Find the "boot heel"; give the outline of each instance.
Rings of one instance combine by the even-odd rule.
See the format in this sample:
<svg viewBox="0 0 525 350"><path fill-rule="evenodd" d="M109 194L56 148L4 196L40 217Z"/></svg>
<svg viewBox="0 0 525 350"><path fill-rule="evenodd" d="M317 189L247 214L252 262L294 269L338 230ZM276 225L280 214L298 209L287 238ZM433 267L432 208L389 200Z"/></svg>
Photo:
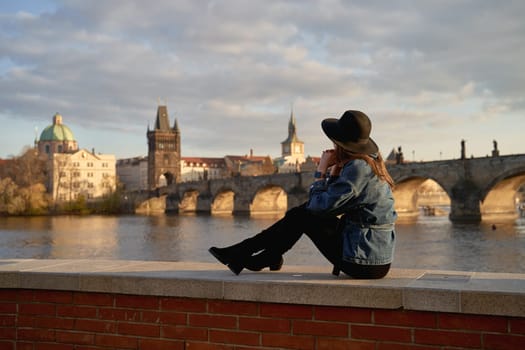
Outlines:
<svg viewBox="0 0 525 350"><path fill-rule="evenodd" d="M244 268L245 267L241 264L235 263L232 262L227 265L230 270L236 275L239 275L240 273Z"/></svg>
<svg viewBox="0 0 525 350"><path fill-rule="evenodd" d="M283 257L281 256L279 261L275 263L271 264L270 265L269 267L270 271L277 271L281 270L283 263Z"/></svg>
<svg viewBox="0 0 525 350"><path fill-rule="evenodd" d="M263 252L253 256L244 263L244 267L252 271L260 271L263 269L268 267L272 271L276 271L280 270L283 264L283 259L282 255L275 255L267 251Z"/></svg>

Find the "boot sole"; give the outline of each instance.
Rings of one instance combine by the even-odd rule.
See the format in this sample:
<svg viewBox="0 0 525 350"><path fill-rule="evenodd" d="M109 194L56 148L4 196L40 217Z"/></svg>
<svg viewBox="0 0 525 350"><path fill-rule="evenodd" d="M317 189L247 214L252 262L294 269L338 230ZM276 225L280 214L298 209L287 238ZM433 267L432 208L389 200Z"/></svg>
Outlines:
<svg viewBox="0 0 525 350"><path fill-rule="evenodd" d="M267 267L268 267L270 271L277 271L281 270L284 260L282 256L281 256L279 260L280 261L275 262L263 267L255 266L245 266L248 270L256 272L260 271Z"/></svg>

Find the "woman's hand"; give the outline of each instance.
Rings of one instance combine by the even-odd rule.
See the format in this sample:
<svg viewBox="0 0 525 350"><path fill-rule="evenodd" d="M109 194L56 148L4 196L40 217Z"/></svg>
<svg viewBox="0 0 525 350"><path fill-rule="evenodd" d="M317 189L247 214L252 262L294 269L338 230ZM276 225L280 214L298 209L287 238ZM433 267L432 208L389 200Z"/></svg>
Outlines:
<svg viewBox="0 0 525 350"><path fill-rule="evenodd" d="M328 168L336 164L335 150L331 149L323 151L319 164L317 168L317 171L321 172L322 174L326 174Z"/></svg>

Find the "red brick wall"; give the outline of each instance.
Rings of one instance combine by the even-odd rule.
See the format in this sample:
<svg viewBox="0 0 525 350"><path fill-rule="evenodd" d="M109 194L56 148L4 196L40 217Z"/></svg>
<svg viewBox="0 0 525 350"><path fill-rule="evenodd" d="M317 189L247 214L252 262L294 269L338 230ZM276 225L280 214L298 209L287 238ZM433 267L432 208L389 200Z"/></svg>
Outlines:
<svg viewBox="0 0 525 350"><path fill-rule="evenodd" d="M34 350L157 349L265 349L278 348L301 349L362 349L387 350L404 349L525 349L525 318L469 315L431 312L279 304L165 297L37 290L12 290L0 290L0 349Z"/></svg>

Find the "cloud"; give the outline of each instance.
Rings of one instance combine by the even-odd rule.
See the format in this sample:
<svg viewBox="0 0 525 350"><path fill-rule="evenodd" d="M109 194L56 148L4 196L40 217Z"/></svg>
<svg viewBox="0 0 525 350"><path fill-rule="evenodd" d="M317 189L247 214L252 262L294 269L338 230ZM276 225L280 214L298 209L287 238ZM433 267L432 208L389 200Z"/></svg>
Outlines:
<svg viewBox="0 0 525 350"><path fill-rule="evenodd" d="M523 114L525 105L523 96L525 51L523 47L525 4L521 1L508 1L502 4L489 1L371 1L367 2L321 1L267 1L261 2L229 1L157 1L150 3L136 0L103 2L58 1L44 10L0 8L0 115L11 120L23 120L45 126L57 110L76 128L94 132L98 128L114 131L114 139L121 137L129 142L136 136L136 145L114 145L118 157L145 153L145 127L153 121L159 96L167 101L171 119L177 118L183 134L183 150L198 152L190 155L219 156L254 149L256 153L279 155L281 141L285 138L291 102L296 113L299 135L306 143L307 153L316 154L327 144L318 125L324 116L338 116L347 108L361 108L373 117L379 143L387 147L421 139L415 146L424 157L437 157L427 141L457 143L462 131L475 120L483 124L479 132L486 132L495 121Z"/></svg>

